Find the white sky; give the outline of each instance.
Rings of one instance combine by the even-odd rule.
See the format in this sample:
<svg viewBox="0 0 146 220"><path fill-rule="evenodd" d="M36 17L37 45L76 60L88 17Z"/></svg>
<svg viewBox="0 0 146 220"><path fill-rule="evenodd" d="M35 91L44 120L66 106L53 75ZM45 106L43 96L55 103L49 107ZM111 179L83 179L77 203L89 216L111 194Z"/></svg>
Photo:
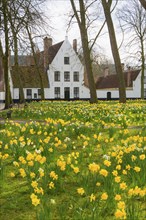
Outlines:
<svg viewBox="0 0 146 220"><path fill-rule="evenodd" d="M50 35L52 38L54 43L60 42L60 41L64 40L66 35L68 36L68 40L72 43L73 39L77 39L80 48L81 43L80 40L80 33L77 24L72 24L70 29L66 32L68 27L69 19L69 14L71 10L71 8L69 0L48 0L48 12L45 13L50 15L49 16L51 21L50 25L55 29L53 30L51 30ZM108 34L106 34L101 40L101 36L97 41L97 43L101 48L102 46L102 53L111 58L112 56L109 42L108 38Z"/></svg>
<svg viewBox="0 0 146 220"><path fill-rule="evenodd" d="M81 46L79 29L78 28L77 24L75 24L71 25L71 27L67 33L67 29L69 21L69 13L71 12L71 8L70 1L68 0L48 0L47 3L47 8L45 8L45 12L47 16L48 16L50 20L50 24L53 28L49 33L50 37L52 37L53 41L54 44L64 40L66 35L68 36L68 40L72 43L73 39L77 39L77 40L79 44L78 48L79 47ZM98 38L96 44L97 44L96 49L97 52L104 54L105 58L107 58L111 60L113 60L111 50L107 28L103 31L107 33L103 35ZM122 36L120 32L116 29L116 34L118 45L120 45L122 40ZM125 62L125 60L126 54L122 52L122 49L120 55L122 60L120 61ZM121 0L119 4L121 7L122 2ZM96 29L94 29L95 31L96 33Z"/></svg>

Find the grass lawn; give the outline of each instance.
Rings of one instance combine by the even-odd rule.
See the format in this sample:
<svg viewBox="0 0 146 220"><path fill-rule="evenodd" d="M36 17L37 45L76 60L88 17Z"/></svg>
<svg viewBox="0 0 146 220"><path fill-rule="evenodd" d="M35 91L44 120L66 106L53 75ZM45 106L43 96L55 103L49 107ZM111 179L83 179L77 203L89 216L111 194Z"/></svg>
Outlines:
<svg viewBox="0 0 146 220"><path fill-rule="evenodd" d="M117 102L101 102L92 105L85 101L76 101L72 102L58 101L47 101L30 103L25 107L18 108L16 107L12 109L12 118L0 122L0 160L1 164L0 171L0 220L36 220L34 219L42 220L111 220L119 219L136 220L142 220L146 219L146 143L146 101L136 100L134 101L128 101L127 104L120 104ZM0 117L3 118L7 111L0 111Z"/></svg>

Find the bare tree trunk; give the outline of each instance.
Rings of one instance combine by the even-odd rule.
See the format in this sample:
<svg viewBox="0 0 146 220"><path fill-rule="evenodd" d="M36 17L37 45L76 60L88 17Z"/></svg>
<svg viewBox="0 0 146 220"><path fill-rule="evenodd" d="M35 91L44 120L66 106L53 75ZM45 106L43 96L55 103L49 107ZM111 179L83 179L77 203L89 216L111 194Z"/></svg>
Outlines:
<svg viewBox="0 0 146 220"><path fill-rule="evenodd" d="M22 82L20 76L19 70L18 57L18 46L17 39L17 35L13 29L12 31L13 35L14 47L14 60L15 70L18 78L19 86L19 101L20 103L24 103L25 101L23 89Z"/></svg>
<svg viewBox="0 0 146 220"><path fill-rule="evenodd" d="M145 62L144 47L144 41L142 38L140 42L141 44L141 57L142 63L141 68L142 66L141 71L141 99L144 99L144 76L145 66Z"/></svg>
<svg viewBox="0 0 146 220"><path fill-rule="evenodd" d="M75 5L74 1L72 0L70 0L75 16L77 20L80 31L82 43L84 59L85 63L85 67L86 69L89 86L90 94L90 103L97 103L97 99L96 88L93 75L92 67L91 52L89 46L88 36L86 24L85 12L86 14L85 6L83 0L81 0L79 1L80 9L80 17L82 18L79 18Z"/></svg>
<svg viewBox="0 0 146 220"><path fill-rule="evenodd" d="M36 55L34 48L34 44L32 39L31 34L27 26L26 27L26 28L29 38L31 46L32 51L35 64L36 70L39 76L40 80L41 94L41 99L44 100L45 98L44 93L44 89L42 76L40 71L39 68Z"/></svg>
<svg viewBox="0 0 146 220"><path fill-rule="evenodd" d="M106 0L102 0L102 4L104 11L105 16L107 24L109 35L111 46L113 56L115 64L115 66L119 82L119 101L122 103L126 103L126 97L125 84L124 77L122 69L121 62L118 49L116 38L114 27L111 15L110 9L112 1L113 0L109 0L108 3Z"/></svg>
<svg viewBox="0 0 146 220"><path fill-rule="evenodd" d="M81 34L82 43L84 58L86 71L89 85L90 93L90 103L96 103L97 101L96 88L94 79L93 74L92 67L92 63L90 55L90 49L88 43L88 37L85 29L83 28L82 27Z"/></svg>
<svg viewBox="0 0 146 220"><path fill-rule="evenodd" d="M9 58L9 43L8 28L8 24L7 9L8 5L7 7L7 0L3 0L2 2L3 10L4 22L5 38L5 53L3 57L4 71L5 87L5 109L7 109L11 106L10 105L12 102L10 91L9 78L9 60L8 62Z"/></svg>
<svg viewBox="0 0 146 220"><path fill-rule="evenodd" d="M21 22L17 24L16 23L16 17L10 12L12 11L8 11L8 16L11 29L12 33L14 48L14 63L16 74L17 80L18 78L19 94L19 101L20 103L24 103L25 102L23 88L21 79L19 70L18 55L18 41L17 37L19 30L19 28L18 28ZM13 4L16 4L14 2L13 3L10 7L14 7L15 8Z"/></svg>

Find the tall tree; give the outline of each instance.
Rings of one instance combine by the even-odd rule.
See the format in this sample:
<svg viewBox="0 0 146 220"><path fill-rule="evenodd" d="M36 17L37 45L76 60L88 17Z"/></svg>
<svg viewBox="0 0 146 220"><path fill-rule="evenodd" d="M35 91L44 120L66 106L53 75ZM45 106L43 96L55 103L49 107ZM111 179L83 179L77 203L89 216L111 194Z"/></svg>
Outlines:
<svg viewBox="0 0 146 220"><path fill-rule="evenodd" d="M44 87L43 83L42 74L41 74L37 58L37 56L34 45L32 37L31 32L28 26L26 25L25 29L26 28L30 43L33 56L35 65L36 73L37 71L40 80L41 94L41 99L44 100L45 98L44 91Z"/></svg>
<svg viewBox="0 0 146 220"><path fill-rule="evenodd" d="M91 52L89 44L88 34L86 20L86 10L87 12L84 1L82 0L79 1L79 11L77 8L75 2L75 0L70 0L74 14L75 17L77 21L79 27L81 38L83 50L83 54L84 58L85 66L88 80L90 93L90 102L92 103L96 103L97 101L96 88L93 75L92 66Z"/></svg>
<svg viewBox="0 0 146 220"><path fill-rule="evenodd" d="M123 72L122 68L121 61L118 48L116 37L114 26L112 18L111 11L112 0L101 0L106 20L108 29L109 36L110 40L111 48L115 64L115 66L119 82L119 101L122 103L126 103L126 97L125 84Z"/></svg>
<svg viewBox="0 0 146 220"><path fill-rule="evenodd" d="M5 85L6 91L6 100L8 100L8 103L10 102L9 99L10 98L8 94L10 93L9 90L10 90L8 84L9 79L8 74L8 53L10 48L10 44L12 46L13 44L14 52L15 70L17 70L17 76L19 84L19 89L20 101L22 102L24 101L24 97L21 79L20 76L18 69L19 69L18 56L18 52L20 48L20 42L24 41L24 39L22 39L23 33L24 31L26 34L26 29L23 28L26 27L26 23L27 25L27 30L32 28L36 30L40 30L40 29L44 24L43 19L43 15L41 11L41 5L47 0L12 0L14 1L8 0L0 0L0 6L3 5L0 8L0 23L2 27L2 33L3 37L5 40L5 53L2 52L3 48L2 43L2 41L0 41L0 51L4 56L3 63L4 68L5 66L5 79L6 87ZM40 77L40 81L42 94L42 99L44 99L44 90L41 77ZM27 32L27 37L30 41L30 42L32 48L32 44L30 37L30 33ZM39 72L38 68L35 70ZM6 105L7 108L9 104L7 104ZM39 76L41 75L38 72ZM36 60L35 57L33 58ZM34 55L35 56L35 52Z"/></svg>
<svg viewBox="0 0 146 220"><path fill-rule="evenodd" d="M14 63L16 74L17 79L18 83L19 91L19 99L20 103L24 103L25 101L23 88L21 79L19 70L18 53L19 50L18 45L18 34L21 28L22 24L22 19L19 19L18 21L18 15L17 15L19 11L20 5L21 4L17 1L13 1L11 2L10 3L10 10L8 10L8 17L10 25L10 27L12 34L12 41L14 49Z"/></svg>
<svg viewBox="0 0 146 220"><path fill-rule="evenodd" d="M12 101L11 96L10 90L9 77L9 31L8 18L7 14L8 16L8 0L2 0L1 3L1 13L3 16L3 23L5 42L5 50L3 53L1 50L1 52L3 56L3 60L2 58L4 68L4 72L5 86L5 109L7 109L9 108ZM1 49L2 51L2 46Z"/></svg>
<svg viewBox="0 0 146 220"><path fill-rule="evenodd" d="M141 78L141 97L143 100L144 96L144 75L145 67L146 43L145 45L146 37L146 13L142 6L141 5L137 0L130 0L124 4L122 8L119 10L118 14L121 24L123 30L128 33L129 38L127 46L128 46L128 50L129 52L132 47L132 56L136 58L141 64L141 73L142 71ZM130 35L131 32L131 37Z"/></svg>
<svg viewBox="0 0 146 220"><path fill-rule="evenodd" d="M41 5L47 0L41 0L43 1L37 0L19 0L19 4L18 2L14 3L17 5L18 11L20 11L19 15L17 18L19 26L19 32L23 31L27 35L30 46L34 60L36 71L40 79L41 95L41 99L44 99L44 89L42 77L38 64L37 56L35 51L34 46L32 34L31 30L33 29L33 33L35 29L35 32L41 30L42 25L44 28L44 21L43 16L41 12ZM42 35L39 32L40 36ZM18 25L17 28L18 30ZM36 34L37 36L37 33Z"/></svg>

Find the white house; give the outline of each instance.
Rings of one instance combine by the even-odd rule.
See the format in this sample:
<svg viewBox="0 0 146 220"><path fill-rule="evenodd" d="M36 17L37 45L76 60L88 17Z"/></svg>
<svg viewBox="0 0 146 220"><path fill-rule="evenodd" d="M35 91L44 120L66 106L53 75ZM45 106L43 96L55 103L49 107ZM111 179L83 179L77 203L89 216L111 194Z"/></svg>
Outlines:
<svg viewBox="0 0 146 220"><path fill-rule="evenodd" d="M49 85L49 90L45 97L48 99L64 99L68 100L73 99L82 99L89 98L89 90L88 88L84 86L84 67L79 58L77 52L77 42L75 39L73 42L73 46L71 45L66 37L64 41L58 44L52 45L50 45L51 41L51 39L46 39L44 40L49 42L48 43L44 43L44 45L49 45L48 49L49 53L48 62L49 60L47 73L50 87Z"/></svg>
<svg viewBox="0 0 146 220"><path fill-rule="evenodd" d="M87 77L85 73L84 67L79 58L77 51L77 41L73 39L73 45L71 45L67 38L63 41L56 44L52 44L52 39L46 37L44 40L44 51L37 53L39 68L41 74L44 87L45 99L49 100L60 99L70 100L79 99L90 99L90 94ZM24 92L25 100L38 100L41 98L40 81L32 56L29 56L19 67L19 72ZM118 82L117 75L111 75L107 74L97 78L96 82L97 95L98 99L118 99L119 97ZM131 99L134 98L141 98L141 70L128 70L124 72L124 76L126 88L126 97ZM16 71L15 66L12 65L10 70L11 74L10 80L11 90L12 97L14 101L19 101L19 83L18 76ZM1 73L2 71L2 65L0 65L0 101L3 102L4 100L4 87L2 82L3 78ZM146 70L145 75L144 82L145 92L144 94L146 99Z"/></svg>
<svg viewBox="0 0 146 220"><path fill-rule="evenodd" d="M119 87L118 79L116 74L112 75L110 75L99 77L96 82L97 93L99 100L100 98L105 99L118 99L119 97L119 91L118 87ZM124 71L124 75L126 90L126 97L130 99L136 99L141 98L141 70L137 69L135 70L130 69L126 71ZM144 85L144 89L145 87L144 94L145 99L146 97L146 72L145 70Z"/></svg>

